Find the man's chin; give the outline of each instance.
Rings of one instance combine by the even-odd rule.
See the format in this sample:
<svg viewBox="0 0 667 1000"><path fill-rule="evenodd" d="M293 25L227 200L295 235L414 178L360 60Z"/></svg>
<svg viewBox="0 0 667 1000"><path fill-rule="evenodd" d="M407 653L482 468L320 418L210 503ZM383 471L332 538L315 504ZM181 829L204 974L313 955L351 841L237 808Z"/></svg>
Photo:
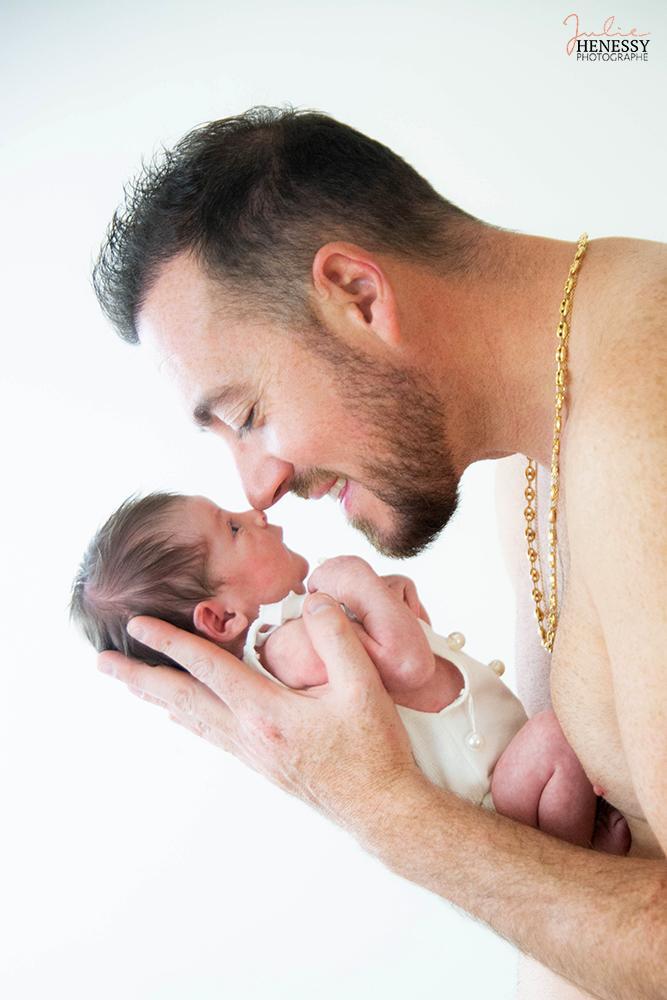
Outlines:
<svg viewBox="0 0 667 1000"><path fill-rule="evenodd" d="M348 522L351 526L362 533L377 552L386 557L394 559L406 559L418 554L434 541L441 529L441 525L436 526L431 522L425 527L426 518L416 516L410 517L409 513L398 510L389 500L373 490L354 483L354 494L345 496L344 507Z"/></svg>
<svg viewBox="0 0 667 1000"><path fill-rule="evenodd" d="M366 518L358 517L352 517L349 522L352 527L360 531L379 554L388 558L397 559L406 559L416 556L435 540L435 534L425 538L415 532L410 533L403 529L383 530Z"/></svg>

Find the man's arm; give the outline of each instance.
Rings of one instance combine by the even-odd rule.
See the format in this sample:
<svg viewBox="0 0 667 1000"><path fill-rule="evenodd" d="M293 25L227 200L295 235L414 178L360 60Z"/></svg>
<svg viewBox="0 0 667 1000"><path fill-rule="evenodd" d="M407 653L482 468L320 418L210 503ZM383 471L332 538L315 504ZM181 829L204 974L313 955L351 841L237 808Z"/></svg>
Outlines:
<svg viewBox="0 0 667 1000"><path fill-rule="evenodd" d="M526 953L594 995L607 1000L664 1000L667 945L667 865L663 862L606 855L570 845L496 814L481 812L466 802L413 777L401 787L395 786L372 815L360 817L356 831L362 844L396 873L432 891L481 920Z"/></svg>
<svg viewBox="0 0 667 1000"><path fill-rule="evenodd" d="M604 855L571 845L493 813L481 810L428 782L420 772L404 771L401 777L357 799L355 811L339 816L367 849L398 874L434 892L483 921L528 954L602 1000L664 1000L667 945L667 862ZM334 607L326 617L306 619L314 646L325 663L352 660L348 624Z"/></svg>
<svg viewBox="0 0 667 1000"><path fill-rule="evenodd" d="M664 862L609 856L572 846L500 816L479 809L430 784L415 766L405 729L373 665L338 603L322 594L309 595L303 614L314 648L327 667L330 684L311 693L280 688L210 642L155 619L137 618L130 631L144 642L187 667L192 677L168 667L147 667L115 653L101 654L100 667L122 680L141 697L167 708L171 717L191 731L230 752L292 794L306 800L356 836L364 846L396 872L444 897L486 923L521 949L603 1000L664 1000L664 957L667 952L667 866Z"/></svg>

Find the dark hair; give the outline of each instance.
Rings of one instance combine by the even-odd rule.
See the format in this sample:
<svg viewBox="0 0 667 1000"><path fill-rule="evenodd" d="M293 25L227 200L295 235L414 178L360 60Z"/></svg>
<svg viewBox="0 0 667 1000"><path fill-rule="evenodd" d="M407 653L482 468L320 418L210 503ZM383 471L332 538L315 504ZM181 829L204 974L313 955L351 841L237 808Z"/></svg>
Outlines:
<svg viewBox="0 0 667 1000"><path fill-rule="evenodd" d="M209 579L206 566L208 553L205 541L193 545L176 541L165 520L186 497L177 493L155 492L141 498L131 497L124 501L95 534L85 553L73 585L70 604L70 616L98 651L116 650L151 664L178 666L171 658L148 647L128 635L126 625L131 617L141 614L162 618L194 634L193 611L197 604L214 593L223 582Z"/></svg>
<svg viewBox="0 0 667 1000"><path fill-rule="evenodd" d="M324 243L335 240L349 241L445 273L468 270L475 254L481 222L441 197L419 173L389 148L319 111L256 106L240 115L205 123L186 134L171 151L165 148L124 188L125 204L115 212L93 271L93 285L102 309L125 341L138 343L135 319L162 266L181 251L193 252L207 274L221 284L238 316L263 316L294 331L311 330L315 325L310 299L312 258Z"/></svg>

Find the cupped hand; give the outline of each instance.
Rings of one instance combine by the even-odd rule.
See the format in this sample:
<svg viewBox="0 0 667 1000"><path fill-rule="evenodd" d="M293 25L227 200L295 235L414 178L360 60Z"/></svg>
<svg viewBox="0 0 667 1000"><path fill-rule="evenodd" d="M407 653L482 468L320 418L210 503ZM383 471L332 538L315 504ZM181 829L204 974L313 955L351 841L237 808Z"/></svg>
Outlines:
<svg viewBox="0 0 667 1000"><path fill-rule="evenodd" d="M311 691L292 691L258 674L234 656L205 639L154 618L138 617L131 624L131 633L143 643L164 653L187 669L188 674L169 667L152 667L114 652L100 654L99 669L120 679L138 696L167 710L174 721L238 758L288 792L307 801L345 827L358 828L394 788L418 775L406 732L376 670L339 605L325 594L309 595L304 606L304 620L314 648L327 667L329 684Z"/></svg>

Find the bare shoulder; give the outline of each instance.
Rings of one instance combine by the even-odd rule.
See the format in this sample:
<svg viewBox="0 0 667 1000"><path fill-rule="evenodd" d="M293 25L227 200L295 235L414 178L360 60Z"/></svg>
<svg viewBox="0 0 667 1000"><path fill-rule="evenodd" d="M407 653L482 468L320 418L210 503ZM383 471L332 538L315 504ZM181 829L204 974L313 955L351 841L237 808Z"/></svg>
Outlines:
<svg viewBox="0 0 667 1000"><path fill-rule="evenodd" d="M600 317L608 331L599 338L595 355L590 362L584 391L576 401L566 423L566 439L562 463L562 476L565 493L569 542L572 556L587 555L590 567L591 545L602 543L603 532L623 529L637 532L639 518L656 517L651 530L662 530L667 474L667 252L662 267L652 267L634 285L626 284L626 298Z"/></svg>
<svg viewBox="0 0 667 1000"><path fill-rule="evenodd" d="M663 443L667 425L667 244L627 239L600 240L606 245L602 260L592 279L597 287L590 293L588 323L592 326L590 358L584 386L567 420L567 443L563 459L565 483L568 496L590 499L590 491L611 493L613 485L607 477L610 460L622 461L652 441ZM613 455L605 454L605 448L613 448Z"/></svg>
<svg viewBox="0 0 667 1000"><path fill-rule="evenodd" d="M602 264L595 280L603 280L605 294L611 294L614 288L623 293L626 287L637 289L664 278L667 270L667 243L643 239L623 237L606 237L590 241L587 253L587 267L594 258ZM623 280L623 287L619 287L618 282L620 276ZM587 270L582 268L580 282Z"/></svg>
<svg viewBox="0 0 667 1000"><path fill-rule="evenodd" d="M590 258L582 272L575 302L575 317L582 304L577 300L583 295L586 299L583 318L590 330L590 336L597 349L597 375L603 375L601 364L613 364L622 351L630 349L633 342L641 341L661 326L664 334L665 312L667 308L667 243L627 238L607 238L591 242L588 253Z"/></svg>

